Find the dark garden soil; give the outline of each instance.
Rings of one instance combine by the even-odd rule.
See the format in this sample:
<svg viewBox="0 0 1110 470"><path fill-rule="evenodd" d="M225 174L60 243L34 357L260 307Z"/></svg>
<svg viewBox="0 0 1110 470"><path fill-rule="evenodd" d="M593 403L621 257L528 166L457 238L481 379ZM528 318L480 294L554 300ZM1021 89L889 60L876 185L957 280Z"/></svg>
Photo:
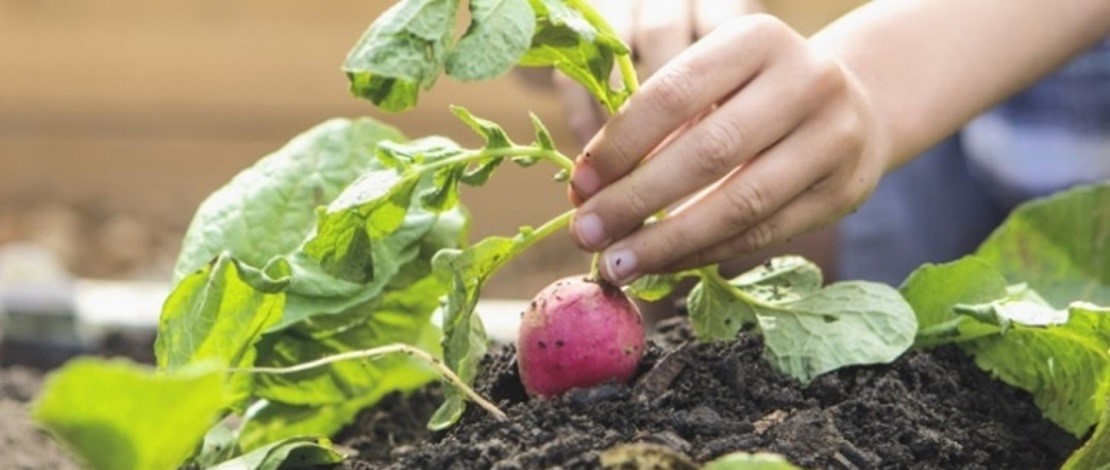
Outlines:
<svg viewBox="0 0 1110 470"><path fill-rule="evenodd" d="M688 328L680 322L663 325L661 336L654 338L641 371L630 387L613 385L573 392L557 400L528 400L523 394L511 346L489 357L477 388L510 415L510 421L502 424L473 406L458 425L445 433L429 434L422 426L439 401L434 392L422 392L408 398L392 397L376 410L366 412L336 440L359 454L341 465L342 469L468 469L599 468L599 452L620 443L644 442L664 445L702 462L736 450L778 452L803 467L852 469L883 468L1057 468L1080 442L1043 419L1028 395L993 380L957 349L908 353L891 365L851 368L821 376L807 388L777 373L763 359L760 338L742 334L734 343L694 344Z"/></svg>

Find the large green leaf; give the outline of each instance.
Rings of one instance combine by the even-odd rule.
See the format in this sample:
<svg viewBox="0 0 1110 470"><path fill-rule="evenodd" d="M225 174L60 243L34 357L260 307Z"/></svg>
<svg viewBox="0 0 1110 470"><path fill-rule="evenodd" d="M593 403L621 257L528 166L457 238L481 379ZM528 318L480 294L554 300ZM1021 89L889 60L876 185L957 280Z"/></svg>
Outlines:
<svg viewBox="0 0 1110 470"><path fill-rule="evenodd" d="M1108 395L1103 413L1094 432L1087 442L1066 461L1061 470L1105 470L1110 469L1110 397Z"/></svg>
<svg viewBox="0 0 1110 470"><path fill-rule="evenodd" d="M359 278L347 280L328 272L302 250L302 244L315 227L317 206L331 202L363 175L387 171L378 157L376 148L386 140L401 141L404 137L396 129L367 118L355 120L333 119L313 128L243 172L207 199L200 207L187 233L174 273L179 279L199 268L220 253L228 252L244 264L257 267L288 262L292 271L292 283L287 290L284 317L274 328L284 328L317 314L334 314L364 302L377 295L396 273L417 256L421 239L440 223L438 215L419 210L408 211L392 235L372 250L378 254L374 280ZM448 225L460 230L466 225L447 220ZM364 271L370 264L357 266Z"/></svg>
<svg viewBox="0 0 1110 470"><path fill-rule="evenodd" d="M630 94L629 90L614 87L609 83L617 56L629 54L629 50L618 38L605 32L606 28L590 22L583 13L571 6L564 0L530 0L536 14L535 34L530 48L520 60L521 66L553 66L585 87L610 113L618 110Z"/></svg>
<svg viewBox="0 0 1110 470"><path fill-rule="evenodd" d="M1029 391L1033 396L1035 402L1047 417L1077 436L1083 435L1096 421L1106 404L1106 397L1110 395L1110 311L1081 303L1075 303L1068 310L1068 318L1065 324L1040 327L1012 324L1005 333L989 336L964 344L964 348L975 358L977 364L1010 385Z"/></svg>
<svg viewBox="0 0 1110 470"><path fill-rule="evenodd" d="M288 266L281 263L271 265L270 272L257 271L242 264L227 254L223 254L200 270L182 279L166 300L159 323L158 336L154 346L159 368L171 370L209 361L228 368L251 367L256 355L255 346L263 332L281 318L284 304L284 290L290 283ZM249 392L250 378L247 374L237 373L229 377L238 400L245 398Z"/></svg>
<svg viewBox="0 0 1110 470"><path fill-rule="evenodd" d="M436 378L437 374L425 364L405 355L395 355L373 360L343 361L291 374L260 374L255 377L255 396L267 399L268 404L249 419L241 434L240 442L246 449L274 440L300 435L330 435L352 420L360 410L376 403L389 392L414 390ZM430 274L404 288L389 289L379 298L338 315L313 319L295 327L268 336L259 349L266 353L257 365L267 367L286 367L344 352L368 349L395 343L412 344L434 353L438 351L439 330L428 319L437 306L444 289Z"/></svg>
<svg viewBox="0 0 1110 470"><path fill-rule="evenodd" d="M349 76L351 90L355 95L368 99L386 111L401 111L415 106L420 89L429 89L441 73L451 45L459 0L402 0L381 15L369 28L348 54L342 69Z"/></svg>
<svg viewBox="0 0 1110 470"><path fill-rule="evenodd" d="M1057 308L1063 308L1073 301L1083 300L1102 305L1110 305L1110 182L1097 185L1077 188L1025 204L1016 209L1007 219L979 248L977 254L1001 272L1011 284L1026 283Z"/></svg>
<svg viewBox="0 0 1110 470"><path fill-rule="evenodd" d="M699 338L707 340L731 339L744 324L755 323L764 337L767 359L781 371L803 382L808 382L820 374L850 365L886 363L895 359L911 345L917 326L913 311L898 292L888 286L865 282L841 282L821 288L820 271L809 262L796 256L773 260L730 281L723 280L712 267L699 271L702 281L689 293L688 302L692 326Z"/></svg>
<svg viewBox="0 0 1110 470"><path fill-rule="evenodd" d="M264 266L277 256L291 256L296 252L315 223L315 209L330 202L346 187L363 173L380 167L375 156L375 147L383 140L404 141L404 136L395 128L368 118L354 120L333 119L318 125L296 137L283 147L237 175L229 183L212 194L200 205L186 234L173 276L178 280L199 269L225 250L246 264L257 267Z"/></svg>
<svg viewBox="0 0 1110 470"><path fill-rule="evenodd" d="M152 369L117 360L77 359L51 374L38 401L34 404L33 417L94 470L171 470L179 467L200 443L206 431L218 418L229 401L225 393L223 374L213 365L180 369L165 373L156 372Z"/></svg>
<svg viewBox="0 0 1110 470"><path fill-rule="evenodd" d="M779 369L805 383L818 375L849 365L888 363L897 358L911 346L917 328L912 310L894 289L882 284L853 281L833 284L796 301L779 304L772 309L760 308L755 313L766 343L768 359Z"/></svg>
<svg viewBox="0 0 1110 470"><path fill-rule="evenodd" d="M974 304L988 302L1004 297L1007 290L1006 281L998 271L977 257L969 255L959 260L939 265L927 264L915 269L899 289L915 312L919 328L914 347L927 347L967 340L999 332L997 328L993 328L956 313L954 307L959 304Z"/></svg>
<svg viewBox="0 0 1110 470"><path fill-rule="evenodd" d="M527 0L470 0L469 4L471 21L467 31L460 39L446 59L446 72L456 78L469 81L493 78L510 70L529 47L536 26L535 16Z"/></svg>

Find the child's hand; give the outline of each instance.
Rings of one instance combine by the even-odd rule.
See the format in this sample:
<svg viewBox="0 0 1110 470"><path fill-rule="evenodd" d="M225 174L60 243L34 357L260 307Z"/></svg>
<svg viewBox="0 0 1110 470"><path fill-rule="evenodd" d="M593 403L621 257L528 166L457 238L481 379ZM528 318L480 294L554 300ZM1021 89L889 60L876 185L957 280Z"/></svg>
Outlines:
<svg viewBox="0 0 1110 470"><path fill-rule="evenodd" d="M572 227L573 238L584 248L604 251L601 273L612 282L624 284L641 275L717 262L779 242L830 223L860 205L887 168L885 145L870 101L853 75L836 59L815 49L804 38L774 17L750 14L730 21L665 64L591 140L580 157L572 177L572 198L581 204ZM640 227L641 220L690 196L694 196L660 222Z"/></svg>

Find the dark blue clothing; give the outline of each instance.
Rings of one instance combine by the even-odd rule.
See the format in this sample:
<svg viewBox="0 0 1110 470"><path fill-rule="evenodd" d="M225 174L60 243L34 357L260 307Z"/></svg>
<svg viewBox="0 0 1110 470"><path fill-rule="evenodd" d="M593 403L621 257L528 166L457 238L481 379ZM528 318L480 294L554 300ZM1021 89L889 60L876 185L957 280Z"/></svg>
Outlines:
<svg viewBox="0 0 1110 470"><path fill-rule="evenodd" d="M1018 203L1078 184L1110 179L1110 38L1045 79L973 120L963 130L884 178L868 202L858 212L844 219L839 226L840 251L838 277L844 279L869 279L897 285L920 263L950 261L972 252Z"/></svg>

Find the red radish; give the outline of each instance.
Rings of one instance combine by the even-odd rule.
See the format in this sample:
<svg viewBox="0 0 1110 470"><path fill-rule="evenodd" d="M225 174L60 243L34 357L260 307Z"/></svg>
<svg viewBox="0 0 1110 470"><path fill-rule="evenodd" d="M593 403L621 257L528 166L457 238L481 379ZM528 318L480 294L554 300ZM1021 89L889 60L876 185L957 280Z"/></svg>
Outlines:
<svg viewBox="0 0 1110 470"><path fill-rule="evenodd" d="M525 390L531 396L550 396L559 395L573 388L587 388L609 381L626 383L635 371L644 352L645 336L642 318L636 306L616 287L599 283L582 276L563 278L548 286L537 295L523 315L517 339L518 366Z"/></svg>

